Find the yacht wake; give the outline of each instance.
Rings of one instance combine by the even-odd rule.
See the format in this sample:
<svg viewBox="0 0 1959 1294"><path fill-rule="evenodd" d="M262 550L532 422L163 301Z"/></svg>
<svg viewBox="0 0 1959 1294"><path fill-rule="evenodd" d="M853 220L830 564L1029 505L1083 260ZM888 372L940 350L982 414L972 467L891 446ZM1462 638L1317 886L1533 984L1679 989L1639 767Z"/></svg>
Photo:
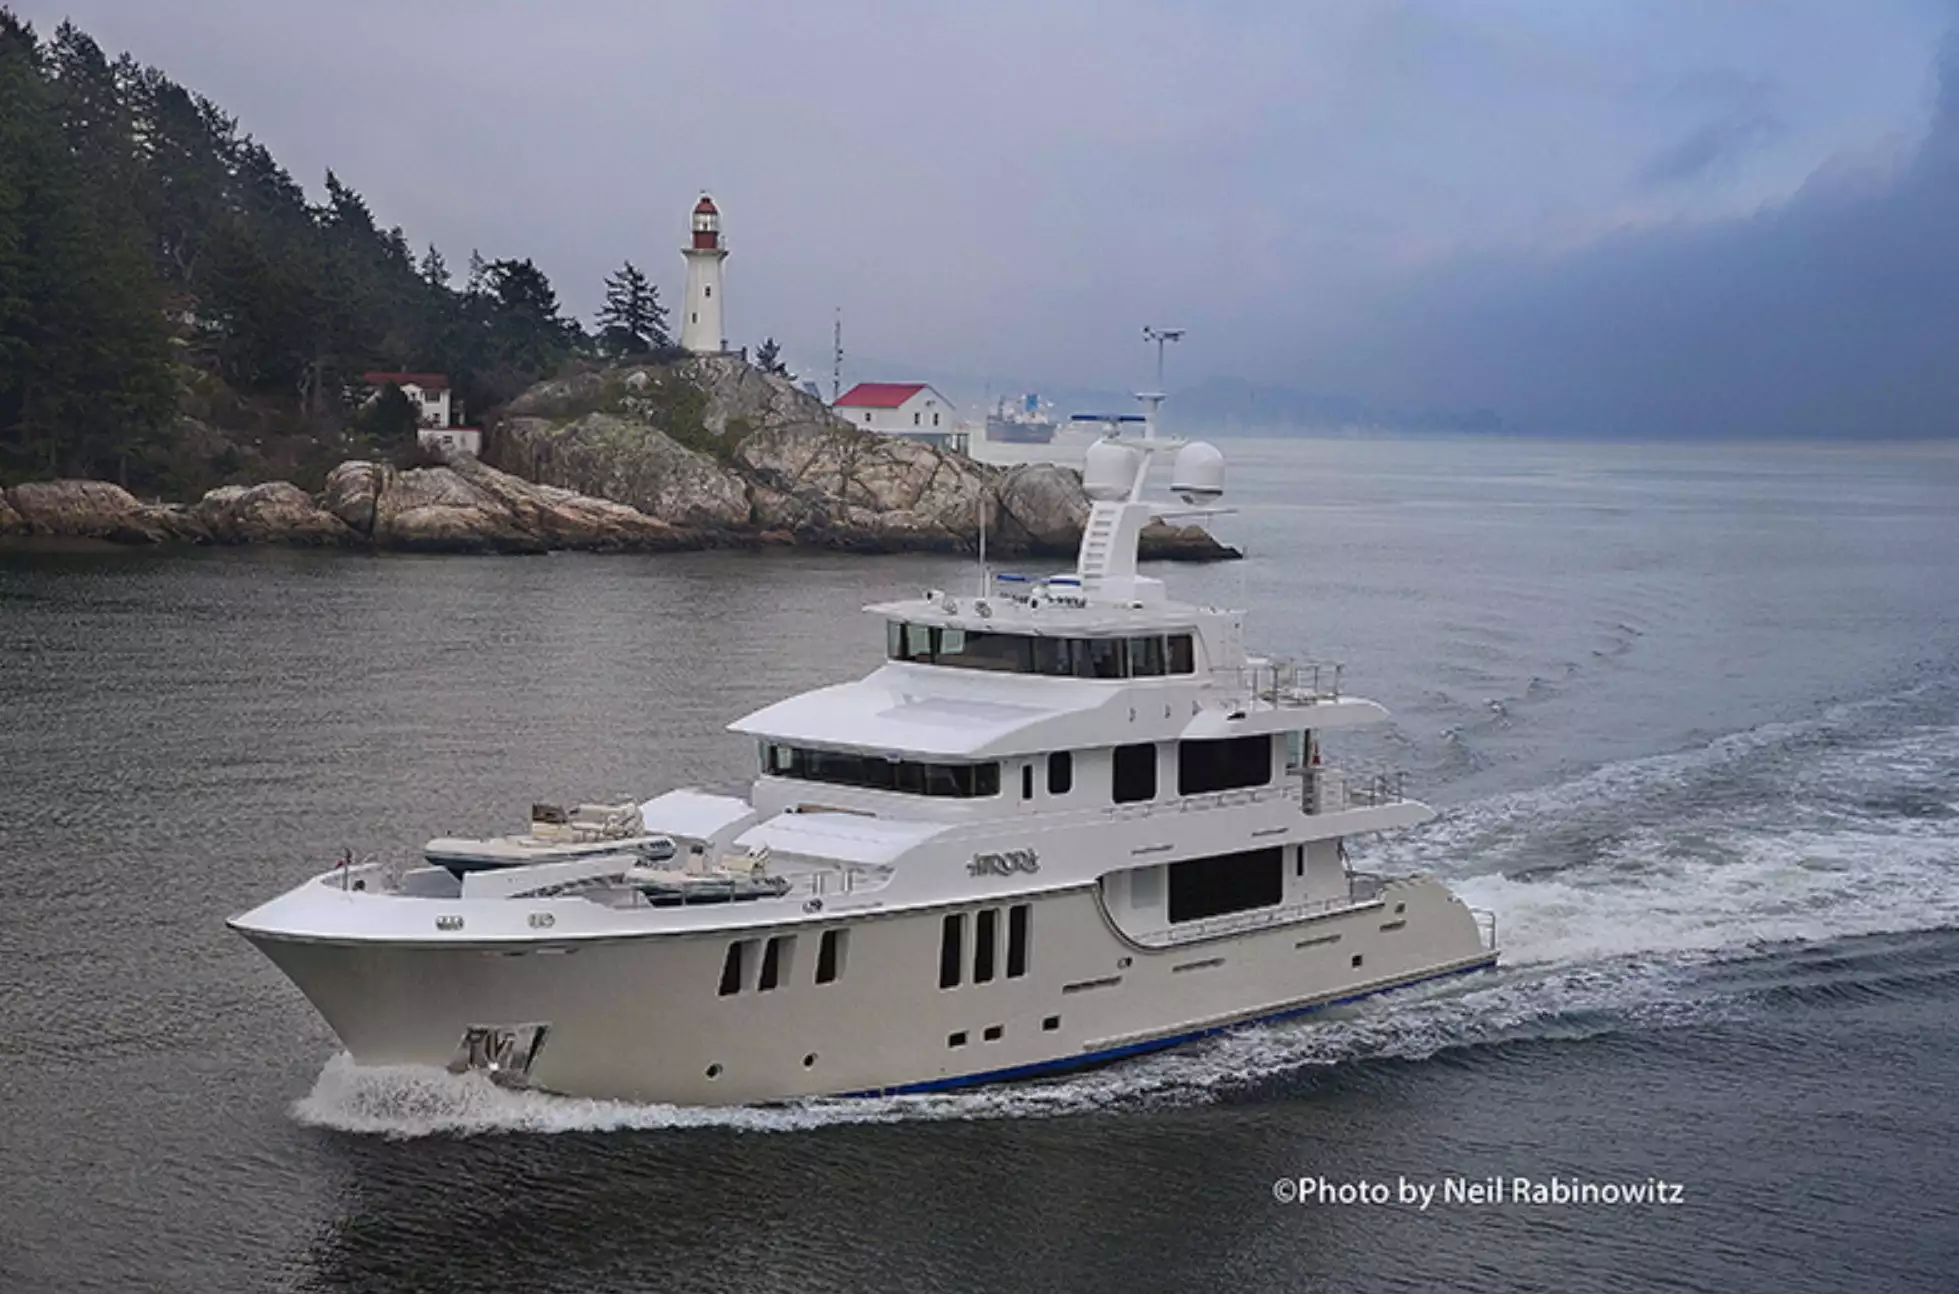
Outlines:
<svg viewBox="0 0 1959 1294"><path fill-rule="evenodd" d="M338 1056L293 1110L307 1124L386 1137L703 1128L766 1132L909 1120L1049 1117L1215 1101L1260 1083L1354 1064L1423 1060L1441 1053L1536 1040L1572 1040L1721 1020L1752 1007L1730 967L1845 938L1959 928L1959 726L1873 724L1871 711L1842 707L1809 724L1776 725L1720 738L1696 750L1614 764L1563 784L1472 802L1395 844L1359 852L1357 866L1384 871L1424 870L1445 876L1469 904L1496 913L1505 954L1502 972L1400 993L1320 1016L1250 1028L1155 1056L1075 1076L957 1093L807 1101L772 1107L696 1108L566 1099L504 1090L482 1078L421 1069L364 1069Z"/></svg>

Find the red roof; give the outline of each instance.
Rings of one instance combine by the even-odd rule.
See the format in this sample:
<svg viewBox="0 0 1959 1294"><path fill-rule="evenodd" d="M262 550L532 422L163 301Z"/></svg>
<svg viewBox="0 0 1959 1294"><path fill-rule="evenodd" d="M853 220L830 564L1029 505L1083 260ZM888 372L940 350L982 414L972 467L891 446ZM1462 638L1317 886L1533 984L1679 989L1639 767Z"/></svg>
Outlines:
<svg viewBox="0 0 1959 1294"><path fill-rule="evenodd" d="M449 384L445 374L405 372L377 372L363 373L362 380L370 386L379 387L392 383L398 386L414 385L427 390L446 390Z"/></svg>
<svg viewBox="0 0 1959 1294"><path fill-rule="evenodd" d="M718 209L710 196L703 194L694 210L696 214L714 213L718 215Z"/></svg>
<svg viewBox="0 0 1959 1294"><path fill-rule="evenodd" d="M926 389L926 383L878 383L872 382L858 384L835 401L835 405L862 408L898 408L919 392Z"/></svg>

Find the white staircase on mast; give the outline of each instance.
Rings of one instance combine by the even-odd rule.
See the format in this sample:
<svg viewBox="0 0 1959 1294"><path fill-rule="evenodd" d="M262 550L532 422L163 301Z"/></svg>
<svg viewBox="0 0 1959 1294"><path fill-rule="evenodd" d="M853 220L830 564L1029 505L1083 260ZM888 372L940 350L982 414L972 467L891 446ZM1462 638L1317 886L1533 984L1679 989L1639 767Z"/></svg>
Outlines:
<svg viewBox="0 0 1959 1294"><path fill-rule="evenodd" d="M1097 501L1092 507L1078 555L1078 574L1086 588L1110 575L1116 551L1115 543L1125 504Z"/></svg>

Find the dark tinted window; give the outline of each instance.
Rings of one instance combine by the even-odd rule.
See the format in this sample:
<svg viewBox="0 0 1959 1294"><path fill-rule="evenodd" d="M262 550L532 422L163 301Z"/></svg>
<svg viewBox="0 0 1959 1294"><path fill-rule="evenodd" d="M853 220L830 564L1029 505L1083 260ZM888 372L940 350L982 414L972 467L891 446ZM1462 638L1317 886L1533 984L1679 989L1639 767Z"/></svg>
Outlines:
<svg viewBox="0 0 1959 1294"><path fill-rule="evenodd" d="M726 951L719 987L719 995L732 995L740 991L742 979L743 953L747 941L737 941L729 945Z"/></svg>
<svg viewBox="0 0 1959 1294"><path fill-rule="evenodd" d="M1022 785L1021 794L1023 799L1031 799L1034 793L1034 771L1032 763L1022 765L1021 771L1021 781Z"/></svg>
<svg viewBox="0 0 1959 1294"><path fill-rule="evenodd" d="M767 940L764 949L758 985L758 991L770 991L777 987L783 967L785 937L775 937Z"/></svg>
<svg viewBox="0 0 1959 1294"><path fill-rule="evenodd" d="M948 914L943 918L940 970L939 982L942 989L958 986L961 979L963 955L962 951L964 914Z"/></svg>
<svg viewBox="0 0 1959 1294"><path fill-rule="evenodd" d="M1126 639L1098 639L1075 640L1075 674L1079 677L1111 679L1124 677L1126 672Z"/></svg>
<svg viewBox="0 0 1959 1294"><path fill-rule="evenodd" d="M1282 847L1269 848L1177 862L1168 865L1169 919L1173 924L1277 905L1283 897Z"/></svg>
<svg viewBox="0 0 1959 1294"><path fill-rule="evenodd" d="M833 982L838 978L840 962L840 940L846 932L835 930L824 931L821 938L814 982L819 984Z"/></svg>
<svg viewBox="0 0 1959 1294"><path fill-rule="evenodd" d="M773 775L823 783L933 796L970 798L998 794L1000 773L998 763L945 765L886 759L882 756L774 745L768 748L766 770Z"/></svg>
<svg viewBox="0 0 1959 1294"><path fill-rule="evenodd" d="M1179 790L1179 795L1194 795L1237 788L1265 785L1271 781L1271 735L1258 735L1214 740L1187 740L1178 744Z"/></svg>
<svg viewBox="0 0 1959 1294"><path fill-rule="evenodd" d="M1072 788L1072 753L1065 751L1051 753L1048 758L1048 769L1047 776L1049 793L1053 795L1068 794Z"/></svg>
<svg viewBox="0 0 1959 1294"><path fill-rule="evenodd" d="M1156 748L1154 744L1139 744L1114 748L1113 799L1117 804L1152 800L1156 793Z"/></svg>
<svg viewBox="0 0 1959 1294"><path fill-rule="evenodd" d="M985 983L994 979L997 937L997 909L988 908L979 910L975 917L973 979L975 983Z"/></svg>
<svg viewBox="0 0 1959 1294"><path fill-rule="evenodd" d="M1168 642L1168 673L1173 674L1189 674L1194 672L1194 649L1192 636L1188 634L1170 635Z"/></svg>
<svg viewBox="0 0 1959 1294"><path fill-rule="evenodd" d="M1005 975L1009 978L1021 977L1026 973L1027 961L1030 905L1017 903L1008 909L1008 949Z"/></svg>
<svg viewBox="0 0 1959 1294"><path fill-rule="evenodd" d="M1126 639L1042 637L981 630L931 627L887 621L888 655L892 659L960 668L1103 679L1193 673L1193 635L1147 636Z"/></svg>

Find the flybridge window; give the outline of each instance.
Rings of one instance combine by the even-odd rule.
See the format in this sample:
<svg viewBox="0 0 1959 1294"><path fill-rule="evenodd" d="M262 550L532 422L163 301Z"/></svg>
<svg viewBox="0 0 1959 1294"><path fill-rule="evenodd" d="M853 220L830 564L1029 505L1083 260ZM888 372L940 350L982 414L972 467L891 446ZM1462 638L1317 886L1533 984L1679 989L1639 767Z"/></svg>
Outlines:
<svg viewBox="0 0 1959 1294"><path fill-rule="evenodd" d="M939 627L892 621L887 626L889 659L961 668L1062 677L1113 679L1194 673L1193 634L1121 638L1061 638Z"/></svg>
<svg viewBox="0 0 1959 1294"><path fill-rule="evenodd" d="M997 795L1000 789L999 763L959 764L937 764L887 759L882 756L771 745L766 748L765 770L772 775L816 782L930 796L966 798Z"/></svg>

